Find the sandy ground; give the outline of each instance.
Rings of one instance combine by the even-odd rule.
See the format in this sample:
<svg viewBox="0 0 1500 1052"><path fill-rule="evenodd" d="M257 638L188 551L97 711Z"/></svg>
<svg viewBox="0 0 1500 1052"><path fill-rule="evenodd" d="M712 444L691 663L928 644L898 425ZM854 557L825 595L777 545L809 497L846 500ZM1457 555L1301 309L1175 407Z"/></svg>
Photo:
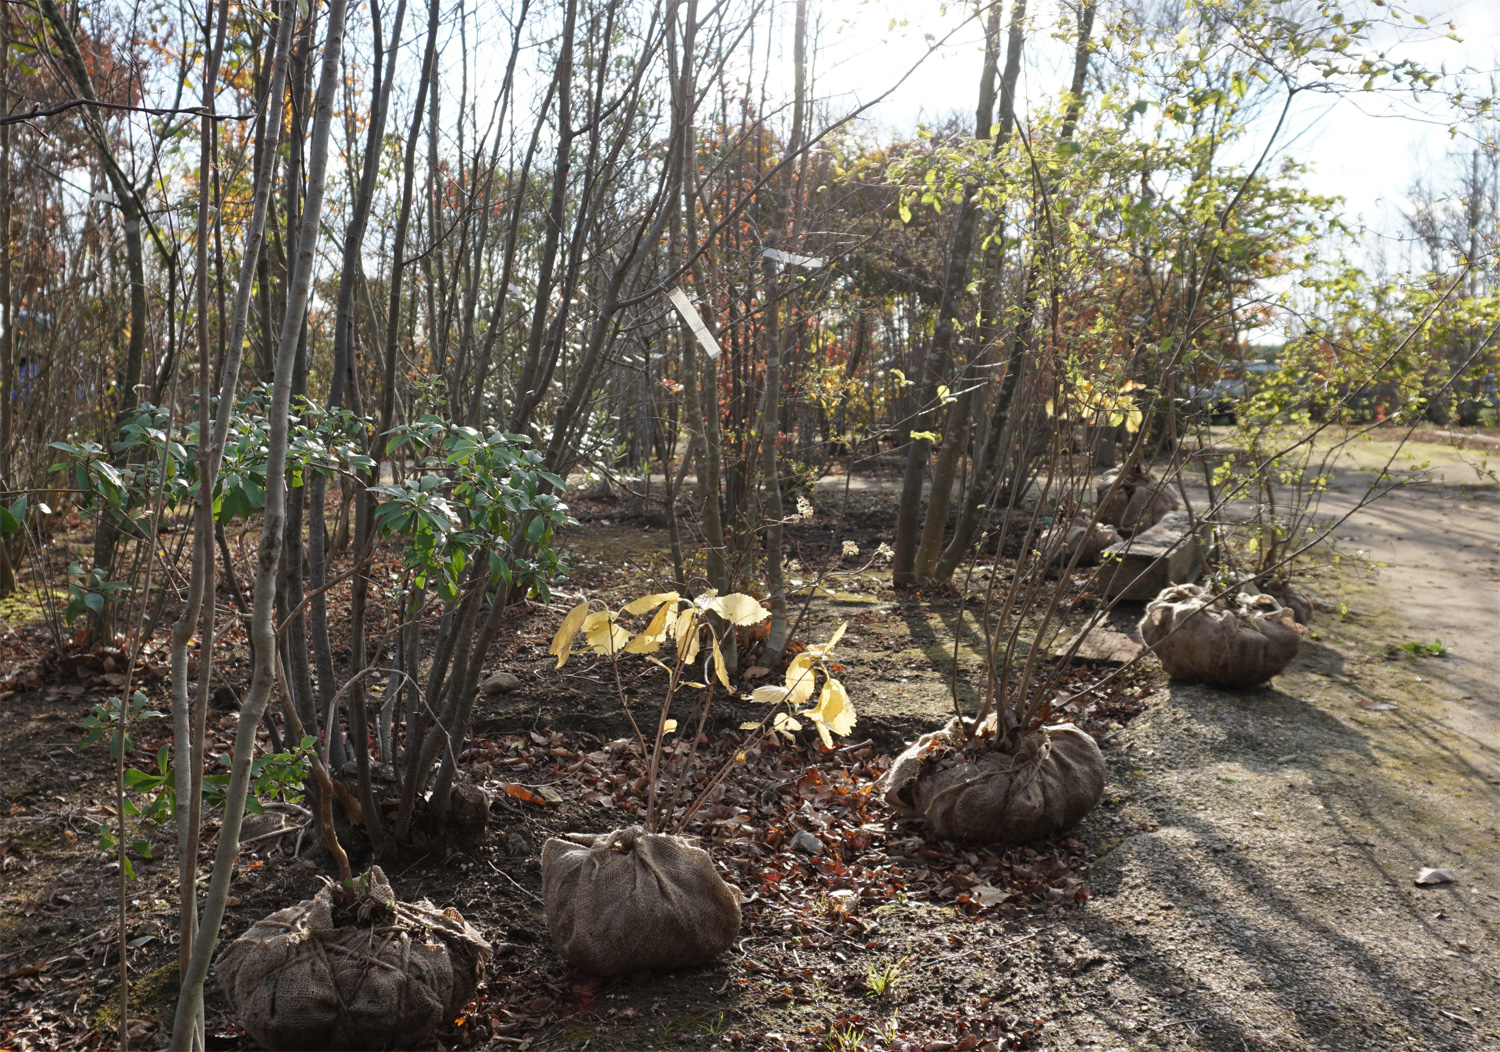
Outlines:
<svg viewBox="0 0 1500 1052"><path fill-rule="evenodd" d="M1339 548L1352 557L1343 572L1316 580L1323 611L1298 661L1269 688L1239 694L1173 684L1125 732L1106 806L1089 824L1120 831L1096 868L1096 899L1075 926L1104 964L1085 997L1092 1004L1063 1023L1056 1047L1264 1049L1500 1049L1500 513L1495 486L1474 471L1476 458L1450 450L1417 448L1427 478L1353 513L1338 529ZM1332 515L1352 509L1389 449L1369 447L1341 459L1322 508ZM1426 889L1413 883L1421 867L1449 867L1456 882ZM1450 649L1446 656L1413 656L1398 647L1437 639Z"/></svg>
<svg viewBox="0 0 1500 1052"><path fill-rule="evenodd" d="M1297 662L1265 689L1239 693L1175 684L1165 687L1108 751L1112 775L1105 802L1084 826L1101 857L1090 877L1092 903L1042 934L1033 957L998 954L991 964L970 960L950 981L970 982L976 968L1025 1010L1049 1021L1045 1048L1271 1050L1500 1049L1500 499L1482 455L1420 443L1391 465L1410 479L1401 489L1351 514L1335 532L1344 563L1311 579L1322 612ZM1354 510L1394 447L1361 442L1339 457L1321 511L1329 518ZM1457 881L1432 888L1413 884L1422 867L1449 867ZM1442 639L1446 656L1412 656L1401 644Z"/></svg>

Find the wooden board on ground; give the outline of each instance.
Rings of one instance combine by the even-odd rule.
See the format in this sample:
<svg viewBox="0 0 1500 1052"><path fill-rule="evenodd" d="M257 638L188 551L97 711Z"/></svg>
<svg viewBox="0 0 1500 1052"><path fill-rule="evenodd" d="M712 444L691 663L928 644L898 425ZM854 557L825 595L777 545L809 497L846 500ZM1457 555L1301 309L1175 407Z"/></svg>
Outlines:
<svg viewBox="0 0 1500 1052"><path fill-rule="evenodd" d="M1060 659L1070 651L1081 635L1085 636L1074 656L1076 660L1115 665L1123 665L1134 659L1144 647L1137 625L1141 610L1132 606L1126 609L1117 609L1091 628L1072 636L1053 653Z"/></svg>
<svg viewBox="0 0 1500 1052"><path fill-rule="evenodd" d="M1200 573L1199 540L1191 531L1191 518L1185 510L1167 513L1156 525L1106 549L1102 561L1101 577L1104 581L1106 596L1147 602L1168 586L1194 581Z"/></svg>

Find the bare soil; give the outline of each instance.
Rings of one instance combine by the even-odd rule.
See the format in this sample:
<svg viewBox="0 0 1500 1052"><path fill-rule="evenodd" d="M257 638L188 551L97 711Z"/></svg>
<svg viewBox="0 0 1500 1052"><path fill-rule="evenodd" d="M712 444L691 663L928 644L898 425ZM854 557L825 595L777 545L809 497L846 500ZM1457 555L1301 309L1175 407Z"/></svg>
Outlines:
<svg viewBox="0 0 1500 1052"><path fill-rule="evenodd" d="M1325 560L1307 580L1322 610L1299 659L1269 687L1239 694L1166 682L1153 666L1088 698L1074 718L1100 738L1111 772L1103 805L1069 836L1001 851L928 841L870 797L869 784L901 743L947 718L955 624L965 626L956 675L963 694L977 669L972 610L947 595L897 595L879 566L841 580L811 607L797 637L814 643L848 620L840 659L861 720L846 747L828 754L809 741L760 750L696 827L747 899L744 939L708 968L604 982L570 972L550 948L540 906L539 847L549 833L613 829L627 819L637 763L607 668L573 663L559 673L544 651L561 609L517 608L496 645L494 665L520 675L520 689L482 701L465 767L496 794L485 834L386 867L400 895L454 905L492 939L498 955L487 992L442 1039L448 1048L936 1049L1500 1049L1500 661L1496 490L1459 450L1450 469L1355 515L1338 532L1342 563ZM114 798L105 752L78 749L78 721L111 687L93 670L38 666L44 644L24 625L6 640L1 675L22 672L0 716L0 1049L113 1047L115 875L92 841ZM165 837L128 890L133 1047L162 1047L175 993L175 862ZM584 524L564 540L576 578L562 589L625 600L668 575L663 524L619 505L577 503ZM817 516L788 530L795 577L811 578L836 540L853 539L867 556L889 532L892 505L877 481L850 496L820 489ZM312 891L320 865L262 843L243 855L228 934ZM724 749L749 704L736 700L717 709L714 738ZM1368 464L1349 462L1327 499L1354 501ZM221 1013L210 1025L212 1048L253 1047ZM1416 887L1420 867L1451 868L1455 883ZM790 847L795 833L810 830L826 847L816 858ZM625 682L642 709L658 695L643 676ZM1414 655L1401 644L1440 638L1447 655ZM1005 892L997 906L974 901L977 885ZM1083 665L1071 686L1084 687L1104 670ZM847 913L833 891L860 892Z"/></svg>

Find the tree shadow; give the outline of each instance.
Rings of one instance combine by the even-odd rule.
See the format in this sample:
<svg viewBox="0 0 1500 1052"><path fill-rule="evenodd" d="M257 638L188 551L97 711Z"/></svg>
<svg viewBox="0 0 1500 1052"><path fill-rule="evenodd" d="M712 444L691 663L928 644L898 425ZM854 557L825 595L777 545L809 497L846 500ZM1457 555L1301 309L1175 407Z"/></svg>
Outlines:
<svg viewBox="0 0 1500 1052"><path fill-rule="evenodd" d="M1394 1047L1413 1035L1428 1048L1476 1049L1480 1030L1441 1004L1459 1007L1496 981L1477 956L1442 953L1451 940L1433 916L1462 915L1477 926L1488 926L1470 899L1451 888L1408 892L1417 867L1432 864L1430 843L1445 836L1460 820L1418 800L1395 781L1348 774L1378 761L1369 738L1313 706L1272 687L1233 695L1204 687L1172 684L1162 705L1204 729L1209 762L1227 762L1266 775L1286 777L1280 794L1303 828L1330 823L1302 841L1282 839L1282 858L1267 856L1261 829L1247 842L1243 827L1252 816L1202 808L1195 792L1160 792L1141 798L1150 823L1102 859L1090 881L1097 898L1122 904L1169 892L1194 919L1190 949L1153 927L1090 910L1079 927L1132 962L1129 969L1142 984L1161 991L1174 986L1187 993L1155 1000L1165 1020L1144 1034L1166 1042L1170 1035L1194 1048L1245 1049ZM1144 1036L1133 1008L1100 1012L1100 1020L1128 1042ZM1203 971L1236 983L1247 992L1244 1006L1223 992L1192 994ZM1295 727L1296 755L1272 756L1285 745L1275 721ZM1439 965L1402 963L1420 947L1438 954ZM1246 1022L1258 1011L1279 1018L1277 1033ZM1412 978L1419 973L1447 992L1441 999ZM1477 781L1469 765L1449 764L1449 773ZM1335 906L1353 888L1360 900ZM1397 948L1384 939L1416 939ZM1301 808L1292 794L1308 793Z"/></svg>

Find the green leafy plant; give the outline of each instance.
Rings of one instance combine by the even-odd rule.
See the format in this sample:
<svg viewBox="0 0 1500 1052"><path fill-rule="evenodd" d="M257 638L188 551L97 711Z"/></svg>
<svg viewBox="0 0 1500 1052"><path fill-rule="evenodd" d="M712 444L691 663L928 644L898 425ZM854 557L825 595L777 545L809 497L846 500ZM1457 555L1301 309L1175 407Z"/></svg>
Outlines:
<svg viewBox="0 0 1500 1052"><path fill-rule="evenodd" d="M830 1027L830 1031L824 1042L824 1048L829 1052L856 1052L864 1046L866 1035L852 1023L847 1023L842 1026L835 1025Z"/></svg>
<svg viewBox="0 0 1500 1052"><path fill-rule="evenodd" d="M132 591L131 587L123 582L110 580L106 569L99 566L85 572L80 563L70 563L67 589L69 600L64 610L64 623L70 626L86 612L102 613L107 604Z"/></svg>
<svg viewBox="0 0 1500 1052"><path fill-rule="evenodd" d="M1433 643L1424 643L1416 641L1408 642L1402 645L1402 649L1413 656L1444 656L1450 652L1440 639L1436 639Z"/></svg>
<svg viewBox="0 0 1500 1052"><path fill-rule="evenodd" d="M157 750L152 771L126 767L123 772L122 815L135 820L134 836L126 845L142 858L152 858L149 840L138 834L176 816L177 796L176 769L170 764L171 746L168 742ZM252 787L244 808L251 813L264 813L267 803L278 800L293 804L301 802L311 752L317 748L316 738L304 737L295 749L257 757L251 768ZM108 736L111 759L119 759L123 726L161 718L163 713L150 707L145 691L136 690L124 708L117 697L95 706L79 725L85 732L79 747L90 747ZM222 809L229 780L230 756L217 759L221 772L204 776L201 796L207 808ZM117 831L102 823L98 827L100 852L113 856L119 843ZM123 752L128 756L135 747L128 728L123 735ZM134 879L133 867L127 855L123 863L127 878Z"/></svg>
<svg viewBox="0 0 1500 1052"><path fill-rule="evenodd" d="M128 730L124 728L123 716L128 716L129 725L148 719L160 719L163 715L162 711L146 708L149 703L146 694L138 689L132 695L127 707L122 705L120 699L112 697L93 707L89 715L82 720L80 725L85 733L79 744L81 748L91 746L109 733L109 748L111 759L118 758L121 752L121 741L123 732L123 753L128 756L134 749L133 740Z"/></svg>
<svg viewBox="0 0 1500 1052"><path fill-rule="evenodd" d="M884 959L878 963L872 960L867 966L866 987L868 996L875 1000L886 997L900 981L905 960Z"/></svg>

